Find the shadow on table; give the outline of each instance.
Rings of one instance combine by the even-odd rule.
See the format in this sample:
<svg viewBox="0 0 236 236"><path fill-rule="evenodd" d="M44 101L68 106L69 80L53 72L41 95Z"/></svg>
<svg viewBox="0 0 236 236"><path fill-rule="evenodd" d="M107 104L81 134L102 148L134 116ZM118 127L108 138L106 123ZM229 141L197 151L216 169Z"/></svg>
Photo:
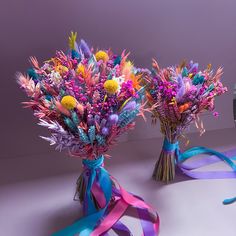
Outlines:
<svg viewBox="0 0 236 236"><path fill-rule="evenodd" d="M82 208L79 202L78 201L78 206L75 206L72 201L71 204L60 207L61 208L54 211L53 211L52 215L48 216L47 225L47 229L45 226L45 233L47 233L48 234L44 234L49 236L52 234L59 231L72 224L76 221L82 217Z"/></svg>

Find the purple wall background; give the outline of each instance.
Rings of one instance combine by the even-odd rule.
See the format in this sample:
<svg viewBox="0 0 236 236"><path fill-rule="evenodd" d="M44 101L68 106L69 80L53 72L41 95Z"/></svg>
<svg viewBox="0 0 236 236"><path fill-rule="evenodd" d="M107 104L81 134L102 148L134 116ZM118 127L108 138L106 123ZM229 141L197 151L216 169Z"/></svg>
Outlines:
<svg viewBox="0 0 236 236"><path fill-rule="evenodd" d="M38 1L28 0L1 0L0 15L1 42L0 47L1 57L0 61L1 75L0 97L1 117L0 127L1 135L1 158L12 158L38 154L43 155L52 151L48 144L38 138L38 134L45 134L45 130L35 125L36 119L32 120L32 111L22 109L20 102L26 99L15 82L14 75L16 71L25 71L29 66L28 57L33 55L37 57L40 62L54 55L55 49L67 49L67 36L71 30L78 31L78 35L88 41L91 46L105 48L112 47L115 52L121 52L123 47L132 52L131 57L137 66L150 67L151 57L156 57L162 66L177 63L184 58L199 61L201 66L212 63L215 68L221 65L224 67L224 83L229 89L229 93L216 100L216 106L221 115L217 120L208 114L203 117L207 129L220 129L233 127L232 106L232 92L235 81L236 53L236 32L235 28L236 18L236 0L200 0L196 1L184 0L150 0L146 1L122 0L117 1L107 0L94 1L70 0L65 1L51 0L42 0ZM150 124L139 120L136 129L127 135L123 140L130 140L155 137L160 136L158 127L153 128ZM190 131L196 131L193 127Z"/></svg>

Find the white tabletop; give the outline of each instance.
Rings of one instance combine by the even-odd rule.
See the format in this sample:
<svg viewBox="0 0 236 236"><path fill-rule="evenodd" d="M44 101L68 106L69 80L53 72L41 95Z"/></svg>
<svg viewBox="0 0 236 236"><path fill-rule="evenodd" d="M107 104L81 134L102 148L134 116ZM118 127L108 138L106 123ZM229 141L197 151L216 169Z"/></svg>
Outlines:
<svg viewBox="0 0 236 236"><path fill-rule="evenodd" d="M225 207L222 203L223 198L236 196L236 180L192 180L179 174L174 182L168 185L155 182L150 177L161 146L161 139L151 139L143 141L136 141L117 145L112 152L112 159L106 161L107 168L127 190L141 196L157 210L161 220L160 236L235 236L236 203ZM71 223L80 216L81 210L79 203L72 201L75 189L75 183L81 169L79 160L64 157L65 155L56 153L46 157L28 157L23 160L16 159L1 161L0 166L0 180L0 235L11 236L47 236ZM200 138L195 134L188 135L192 144L207 145L218 150L226 150L236 146L235 130L210 131ZM131 228L134 236L140 236L140 226L138 221L129 217L123 219ZM211 166L211 169L229 168L220 165Z"/></svg>

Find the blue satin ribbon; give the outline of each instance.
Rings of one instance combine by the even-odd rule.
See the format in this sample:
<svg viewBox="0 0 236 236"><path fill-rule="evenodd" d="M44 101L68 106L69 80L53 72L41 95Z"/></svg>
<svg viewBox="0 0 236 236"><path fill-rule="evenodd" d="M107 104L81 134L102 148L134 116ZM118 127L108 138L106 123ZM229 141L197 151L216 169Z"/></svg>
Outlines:
<svg viewBox="0 0 236 236"><path fill-rule="evenodd" d="M177 142L173 143L169 142L167 138L164 139L163 147L164 151L171 152L176 152L174 151L179 150L179 142Z"/></svg>
<svg viewBox="0 0 236 236"><path fill-rule="evenodd" d="M83 164L85 168L84 174L86 174L86 171L90 171L89 172L88 178L86 186L87 186L85 194L85 199L83 200L87 203L87 208L85 212L85 216L71 225L67 227L56 233L52 234L52 236L74 236L78 234L81 236L89 236L94 229L100 222L105 214L106 211L111 199L112 193L112 184L109 173L104 169L102 165L105 157L101 156L97 159L93 160L88 160L84 159ZM105 207L99 210L96 208L93 201L91 192L93 184L95 181L98 183L104 194L106 201Z"/></svg>
<svg viewBox="0 0 236 236"><path fill-rule="evenodd" d="M191 177L196 178L219 178L219 176L222 178L236 178L236 165L232 160L236 158L231 158L231 159L225 155L212 149L211 149L204 147L198 146L200 147L194 147L184 152L180 152L179 144L178 142L172 143L169 142L167 138L165 138L163 145L163 150L167 152L174 152L176 156L176 164L180 167L183 172ZM231 167L234 172L234 173L225 172L221 172L221 175L217 174L217 172L191 172L195 174L190 174L191 169L192 170L196 168L186 166L188 165L183 165L183 161L184 162L192 157L201 154L207 154L214 155L227 164ZM236 201L236 197L232 198L223 200L223 204L230 204Z"/></svg>

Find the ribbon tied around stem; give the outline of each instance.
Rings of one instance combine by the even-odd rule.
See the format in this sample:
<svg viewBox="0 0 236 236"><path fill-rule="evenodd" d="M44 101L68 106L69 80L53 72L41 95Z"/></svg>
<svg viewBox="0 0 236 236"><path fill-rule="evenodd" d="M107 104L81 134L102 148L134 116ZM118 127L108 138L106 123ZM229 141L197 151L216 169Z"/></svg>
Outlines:
<svg viewBox="0 0 236 236"><path fill-rule="evenodd" d="M85 182L85 191L82 203L84 211L84 217L78 220L71 225L52 235L53 236L96 236L101 235L106 236L110 234L106 233L112 228L115 232L124 233L127 235L132 235L132 234L128 227L119 220L124 214L129 206L130 206L136 209L141 223L143 236L153 236L157 235L159 228L159 218L157 214L153 217L149 212L153 209L144 202L141 198L129 193L120 186L116 179L107 172L104 167L104 157L101 156L94 160L90 160L84 159L83 162L84 170L82 174L83 179Z"/></svg>

